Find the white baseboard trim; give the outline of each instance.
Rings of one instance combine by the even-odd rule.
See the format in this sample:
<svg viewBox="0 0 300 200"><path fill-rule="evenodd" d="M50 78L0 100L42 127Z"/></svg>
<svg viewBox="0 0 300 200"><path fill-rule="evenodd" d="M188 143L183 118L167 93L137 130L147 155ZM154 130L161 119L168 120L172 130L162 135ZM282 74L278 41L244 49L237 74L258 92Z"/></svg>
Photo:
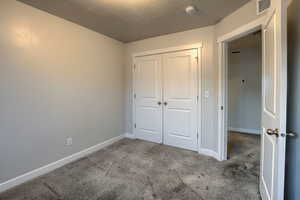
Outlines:
<svg viewBox="0 0 300 200"><path fill-rule="evenodd" d="M136 139L135 135L131 133L125 133L125 137L131 139Z"/></svg>
<svg viewBox="0 0 300 200"><path fill-rule="evenodd" d="M219 154L217 152L207 149L200 148L198 151L198 153L204 155L212 157L220 161Z"/></svg>
<svg viewBox="0 0 300 200"><path fill-rule="evenodd" d="M116 137L115 137L93 146L64 158L49 164L42 167L29 172L15 178L9 180L3 183L0 183L0 192L3 192L16 186L43 175L48 173L67 164L77 160L90 154L100 150L124 138L125 136L126 135L121 135Z"/></svg>
<svg viewBox="0 0 300 200"><path fill-rule="evenodd" d="M228 127L228 130L231 131L243 133L255 134L260 135L260 132L262 131L255 129L248 129L240 128Z"/></svg>

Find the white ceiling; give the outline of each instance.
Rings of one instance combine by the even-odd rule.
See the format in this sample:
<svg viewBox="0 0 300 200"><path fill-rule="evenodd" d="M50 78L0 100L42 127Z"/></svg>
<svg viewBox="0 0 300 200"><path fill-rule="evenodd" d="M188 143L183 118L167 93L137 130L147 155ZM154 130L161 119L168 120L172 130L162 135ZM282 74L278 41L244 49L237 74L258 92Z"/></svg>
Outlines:
<svg viewBox="0 0 300 200"><path fill-rule="evenodd" d="M18 0L20 1L53 14L98 32L116 39L123 42L130 42L156 36L198 28L215 24L228 15L249 1L250 0ZM193 5L197 7L198 11L196 15L188 16L184 11L187 5Z"/></svg>

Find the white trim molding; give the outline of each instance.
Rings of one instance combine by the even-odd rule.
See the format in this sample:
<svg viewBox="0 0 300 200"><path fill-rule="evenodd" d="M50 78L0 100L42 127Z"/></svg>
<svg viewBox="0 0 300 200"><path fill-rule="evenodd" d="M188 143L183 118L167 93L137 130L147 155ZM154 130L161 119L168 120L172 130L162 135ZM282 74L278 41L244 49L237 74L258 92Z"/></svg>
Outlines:
<svg viewBox="0 0 300 200"><path fill-rule="evenodd" d="M48 173L52 171L65 165L75 161L90 154L100 150L124 138L124 134L119 136L115 137L98 144L93 146L74 154L54 162L34 170L17 177L9 180L0 184L0 192L3 192L14 187L31 180L40 176Z"/></svg>
<svg viewBox="0 0 300 200"><path fill-rule="evenodd" d="M230 131L242 133L246 133L259 135L261 134L261 130L257 129L248 129L242 128L228 127L228 131Z"/></svg>
<svg viewBox="0 0 300 200"><path fill-rule="evenodd" d="M166 53L171 52L181 51L185 50L194 49L202 48L203 47L202 43L194 43L196 44L184 45L180 46L172 47L161 49L150 50L136 53L133 54L132 57L138 57L150 55Z"/></svg>
<svg viewBox="0 0 300 200"><path fill-rule="evenodd" d="M253 32L260 30L264 23L265 23L266 19L266 17L264 16L261 17L253 21L238 28L233 31L222 36L218 37L217 41L218 43L225 42L229 42L237 39L247 35Z"/></svg>

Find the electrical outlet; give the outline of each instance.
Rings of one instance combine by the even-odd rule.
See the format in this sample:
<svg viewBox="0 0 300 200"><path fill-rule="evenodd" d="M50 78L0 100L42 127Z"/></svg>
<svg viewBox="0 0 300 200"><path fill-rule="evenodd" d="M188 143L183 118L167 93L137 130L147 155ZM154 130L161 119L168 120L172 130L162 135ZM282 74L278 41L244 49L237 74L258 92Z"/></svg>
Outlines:
<svg viewBox="0 0 300 200"><path fill-rule="evenodd" d="M67 138L66 140L66 144L67 146L71 146L73 142L72 139L73 138Z"/></svg>

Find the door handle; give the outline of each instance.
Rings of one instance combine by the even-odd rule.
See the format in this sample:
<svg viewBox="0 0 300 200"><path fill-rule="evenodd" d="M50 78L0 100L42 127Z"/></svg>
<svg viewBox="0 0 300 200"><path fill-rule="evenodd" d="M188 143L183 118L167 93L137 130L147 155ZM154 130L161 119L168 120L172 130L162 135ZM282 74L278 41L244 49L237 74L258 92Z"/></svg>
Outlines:
<svg viewBox="0 0 300 200"><path fill-rule="evenodd" d="M280 136L279 129L267 129L266 133L269 135L276 135L274 136L279 137Z"/></svg>
<svg viewBox="0 0 300 200"><path fill-rule="evenodd" d="M167 106L169 104L166 102L164 102L164 105Z"/></svg>
<svg viewBox="0 0 300 200"><path fill-rule="evenodd" d="M157 104L160 106L162 103L159 101Z"/></svg>
<svg viewBox="0 0 300 200"><path fill-rule="evenodd" d="M280 135L279 129L273 129L275 130L271 129L267 129L267 131L266 131L268 135L276 135L276 137L282 136L283 137L289 136L290 137L295 137L298 135L296 134L291 132L285 133L281 133Z"/></svg>

